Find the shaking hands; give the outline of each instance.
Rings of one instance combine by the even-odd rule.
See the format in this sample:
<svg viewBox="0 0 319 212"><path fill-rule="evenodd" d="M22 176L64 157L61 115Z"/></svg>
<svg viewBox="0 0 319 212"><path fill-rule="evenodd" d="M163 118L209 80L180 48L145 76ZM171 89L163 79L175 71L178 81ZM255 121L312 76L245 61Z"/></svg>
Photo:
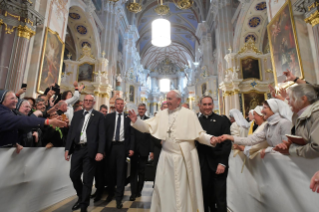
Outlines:
<svg viewBox="0 0 319 212"><path fill-rule="evenodd" d="M211 145L215 146L218 142L219 143L223 142L227 140L229 140L233 141L234 139L234 137L230 135L224 134L224 135L217 137L215 137L213 136L210 141Z"/></svg>

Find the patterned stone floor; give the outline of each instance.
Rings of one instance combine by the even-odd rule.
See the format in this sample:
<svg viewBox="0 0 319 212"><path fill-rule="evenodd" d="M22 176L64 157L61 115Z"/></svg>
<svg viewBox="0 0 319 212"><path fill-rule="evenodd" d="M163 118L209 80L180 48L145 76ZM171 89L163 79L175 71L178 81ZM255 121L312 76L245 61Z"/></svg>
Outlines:
<svg viewBox="0 0 319 212"><path fill-rule="evenodd" d="M150 210L152 191L153 193L153 182L146 182L142 192L142 196L138 198L134 201L128 201L131 194L129 184L125 189L123 201L123 209L116 209L116 201L114 200L107 204L105 201L107 197L107 194L104 194L102 198L99 202L94 203L92 198L88 210L90 212L149 212ZM42 211L43 212L71 212L71 209L77 200L77 196L73 196L60 202ZM95 190L91 191L95 193ZM81 210L77 210L77 212Z"/></svg>

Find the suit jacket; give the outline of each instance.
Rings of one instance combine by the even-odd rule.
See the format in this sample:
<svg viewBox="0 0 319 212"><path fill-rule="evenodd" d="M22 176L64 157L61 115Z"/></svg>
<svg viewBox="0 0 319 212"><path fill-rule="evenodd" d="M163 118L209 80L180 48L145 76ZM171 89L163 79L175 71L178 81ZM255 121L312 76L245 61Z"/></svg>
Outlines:
<svg viewBox="0 0 319 212"><path fill-rule="evenodd" d="M99 112L93 109L86 131L87 135L87 142L89 154L89 156L93 158L95 157L97 153L101 153L102 154L104 153L105 145L105 128L104 115ZM78 126L79 128L78 123L80 122L83 117L84 110L80 110L80 111L75 112L74 116L72 120L67 139L66 144L65 150L69 151L70 156L73 152L76 144L75 141L79 136L77 132Z"/></svg>
<svg viewBox="0 0 319 212"><path fill-rule="evenodd" d="M224 165L228 168L228 160L231 149L232 144L231 141L227 140L227 141L217 144L215 148L211 148L205 145L198 143L197 147L200 161L202 163L205 159L208 164L210 169L214 171L216 170L219 163ZM225 119L225 117L220 116L214 113L211 114L211 115L207 117L203 114L199 119L203 129L209 134L211 135L218 136L225 134L230 134L230 126L228 120Z"/></svg>
<svg viewBox="0 0 319 212"><path fill-rule="evenodd" d="M30 130L33 128L38 127L43 127L45 119L36 117L37 116L31 115L30 117L26 116L18 116L13 113L10 109L0 104L0 146L15 145L19 140L19 135L18 131L19 129Z"/></svg>
<svg viewBox="0 0 319 212"><path fill-rule="evenodd" d="M134 131L135 142L135 146L134 151L138 152L142 157L147 157L149 154L149 152L153 152L153 143L151 139L151 135L148 133L143 133L135 129L133 129ZM144 117L142 120L145 120L150 118L146 116L144 116Z"/></svg>
<svg viewBox="0 0 319 212"><path fill-rule="evenodd" d="M110 113L105 116L105 120L106 140L106 153L108 153L110 151L114 134L115 124L116 116L116 112L112 112L114 113ZM134 131L131 126L130 123L131 122L129 116L128 118L127 114L124 114L124 138L125 138L124 142L125 148L127 152L130 150L134 150Z"/></svg>

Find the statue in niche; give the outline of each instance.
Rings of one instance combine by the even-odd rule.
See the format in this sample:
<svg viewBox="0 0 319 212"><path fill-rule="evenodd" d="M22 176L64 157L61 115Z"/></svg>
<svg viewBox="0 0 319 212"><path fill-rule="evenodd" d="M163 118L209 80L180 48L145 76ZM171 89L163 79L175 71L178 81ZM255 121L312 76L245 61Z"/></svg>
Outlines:
<svg viewBox="0 0 319 212"><path fill-rule="evenodd" d="M234 80L238 80L238 78L239 66L237 66L237 67L233 73L232 78Z"/></svg>
<svg viewBox="0 0 319 212"><path fill-rule="evenodd" d="M230 70L226 70L225 72L225 76L224 81L229 82L227 81L231 81L232 77L232 74Z"/></svg>

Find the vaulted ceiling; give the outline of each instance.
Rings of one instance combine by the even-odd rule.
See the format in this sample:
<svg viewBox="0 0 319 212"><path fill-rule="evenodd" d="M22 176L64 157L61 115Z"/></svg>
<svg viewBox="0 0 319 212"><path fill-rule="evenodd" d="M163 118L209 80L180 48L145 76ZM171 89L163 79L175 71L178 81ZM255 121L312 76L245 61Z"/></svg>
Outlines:
<svg viewBox="0 0 319 212"><path fill-rule="evenodd" d="M172 1L164 1L165 5L169 6L170 12L163 17L171 22L171 36L172 44L167 47L160 48L156 47L151 44L151 25L152 21L160 17L154 10L158 4L157 1L144 1L143 11L137 15L137 22L136 24L139 30L140 38L137 43L139 47L141 57L141 61L145 68L152 69L156 67L158 63L162 61L167 57L175 64L182 68L191 61L194 61L195 53L195 46L197 39L195 35L198 23L203 19L203 2L207 2L205 1L199 0L194 2L194 4L191 9L183 10L179 9Z"/></svg>

